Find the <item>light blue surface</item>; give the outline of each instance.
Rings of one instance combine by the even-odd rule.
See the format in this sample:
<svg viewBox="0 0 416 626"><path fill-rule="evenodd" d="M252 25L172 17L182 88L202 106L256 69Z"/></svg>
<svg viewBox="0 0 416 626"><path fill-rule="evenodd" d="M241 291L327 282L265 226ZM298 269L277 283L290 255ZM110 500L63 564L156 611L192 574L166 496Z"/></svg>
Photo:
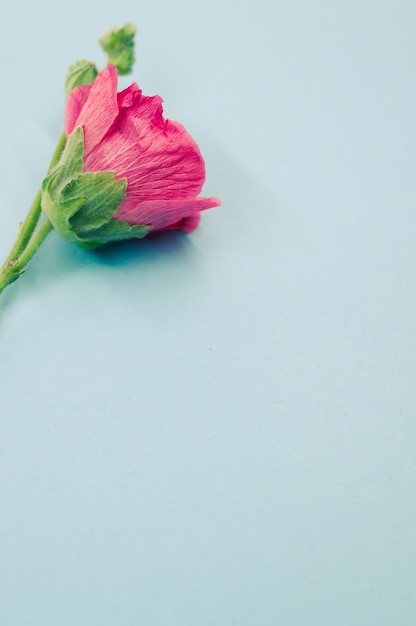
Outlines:
<svg viewBox="0 0 416 626"><path fill-rule="evenodd" d="M192 2L185 0L49 3L17 0L0 9L3 98L0 130L2 191L0 253L4 257L42 177L61 127L66 67L81 56L103 61L96 39L107 26L132 20L140 30L134 76L146 93L164 96L166 115L183 123L198 140L207 163L205 194L221 197L224 206L205 213L200 228L189 236L175 233L94 253L77 250L51 235L23 278L4 293L0 305L0 503L0 626L414 626L416 618L415 384L416 360L415 4L409 1L228 1Z"/></svg>

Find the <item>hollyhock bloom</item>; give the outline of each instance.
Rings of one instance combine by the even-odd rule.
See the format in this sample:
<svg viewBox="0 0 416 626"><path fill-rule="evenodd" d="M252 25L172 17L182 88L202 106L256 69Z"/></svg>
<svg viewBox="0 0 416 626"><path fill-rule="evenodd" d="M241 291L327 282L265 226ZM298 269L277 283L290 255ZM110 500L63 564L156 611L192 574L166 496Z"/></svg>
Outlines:
<svg viewBox="0 0 416 626"><path fill-rule="evenodd" d="M97 77L93 83L75 87L68 96L65 111L65 130L67 137L81 125L84 135L83 173L113 171L117 179L127 179L126 192L113 217L130 225L149 225L153 231L179 229L189 232L198 227L201 211L219 205L219 199L198 197L205 179L205 168L202 156L196 143L181 124L163 118L162 99L158 96L144 96L136 83L117 94L117 69L110 63Z"/></svg>
<svg viewBox="0 0 416 626"><path fill-rule="evenodd" d="M219 199L199 197L205 178L204 162L196 143L181 124L163 118L162 100L159 96L145 97L135 82L117 94L117 76L130 73L135 59L134 46L135 26L128 23L121 27L116 26L107 30L100 39L101 46L107 55L108 65L100 74L94 62L81 59L69 67L65 82L67 97L65 112L65 131L61 134L45 176L24 221L20 225L16 239L0 270L0 291L19 278L49 233L53 231L63 239L82 248L91 249L113 242L145 237L151 231L178 229L190 232L198 226L201 211L219 205Z"/></svg>

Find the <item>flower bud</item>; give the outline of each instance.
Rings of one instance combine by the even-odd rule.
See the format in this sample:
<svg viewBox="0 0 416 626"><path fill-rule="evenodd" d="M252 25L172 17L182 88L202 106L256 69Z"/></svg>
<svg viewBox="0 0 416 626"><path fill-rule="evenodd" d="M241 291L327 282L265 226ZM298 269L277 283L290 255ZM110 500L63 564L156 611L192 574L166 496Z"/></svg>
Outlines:
<svg viewBox="0 0 416 626"><path fill-rule="evenodd" d="M114 27L104 32L99 41L102 48L108 57L108 62L114 65L120 75L126 75L131 73L133 65L135 61L134 48L134 39L136 31L135 27L130 22L121 27Z"/></svg>
<svg viewBox="0 0 416 626"><path fill-rule="evenodd" d="M69 67L65 83L65 90L67 95L77 86L93 83L98 73L97 67L92 61L81 60Z"/></svg>
<svg viewBox="0 0 416 626"><path fill-rule="evenodd" d="M113 218L131 225L147 226L153 232L175 229L190 232L198 227L201 211L220 205L220 201L214 197L205 198L199 196L205 179L205 167L203 158L195 141L180 123L163 118L162 99L158 96L145 96L135 82L117 94L117 69L110 63L97 77L93 84L80 86L70 92L65 109L65 131L71 146L74 141L72 133L78 126L82 127L84 135L82 169L84 173L113 172L118 182L127 179L126 192Z"/></svg>

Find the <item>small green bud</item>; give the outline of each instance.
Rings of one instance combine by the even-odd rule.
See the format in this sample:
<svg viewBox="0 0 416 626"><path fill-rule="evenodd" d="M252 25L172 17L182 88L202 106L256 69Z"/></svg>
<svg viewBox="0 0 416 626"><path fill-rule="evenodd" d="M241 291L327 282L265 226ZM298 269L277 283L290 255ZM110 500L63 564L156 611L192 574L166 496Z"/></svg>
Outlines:
<svg viewBox="0 0 416 626"><path fill-rule="evenodd" d="M125 222L113 218L126 193L127 179L116 180L115 172L107 171L82 173L84 146L83 128L79 126L71 133L57 166L43 182L41 206L57 233L64 239L84 248L94 248L111 242L143 237L149 232L150 227L139 225L131 226Z"/></svg>
<svg viewBox="0 0 416 626"><path fill-rule="evenodd" d="M134 48L134 39L136 30L133 24L129 23L120 28L116 26L105 31L99 40L100 45L108 57L108 62L114 65L117 69L120 75L126 75L131 73L133 65L135 61Z"/></svg>
<svg viewBox="0 0 416 626"><path fill-rule="evenodd" d="M97 67L92 61L81 60L69 67L65 83L65 89L67 96L71 90L78 86L93 83L98 73Z"/></svg>

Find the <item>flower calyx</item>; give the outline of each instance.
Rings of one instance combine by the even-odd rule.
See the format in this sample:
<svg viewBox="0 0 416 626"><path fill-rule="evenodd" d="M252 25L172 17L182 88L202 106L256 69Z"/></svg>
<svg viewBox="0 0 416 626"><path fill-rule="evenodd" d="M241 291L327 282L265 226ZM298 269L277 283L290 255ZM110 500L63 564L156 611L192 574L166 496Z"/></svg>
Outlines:
<svg viewBox="0 0 416 626"><path fill-rule="evenodd" d="M113 217L125 195L128 181L124 178L117 180L114 171L83 172L84 136L82 127L78 126L70 135L58 164L43 182L41 207L56 231L62 238L83 248L94 248L112 242L136 238L143 238L151 228L143 225L131 225Z"/></svg>

